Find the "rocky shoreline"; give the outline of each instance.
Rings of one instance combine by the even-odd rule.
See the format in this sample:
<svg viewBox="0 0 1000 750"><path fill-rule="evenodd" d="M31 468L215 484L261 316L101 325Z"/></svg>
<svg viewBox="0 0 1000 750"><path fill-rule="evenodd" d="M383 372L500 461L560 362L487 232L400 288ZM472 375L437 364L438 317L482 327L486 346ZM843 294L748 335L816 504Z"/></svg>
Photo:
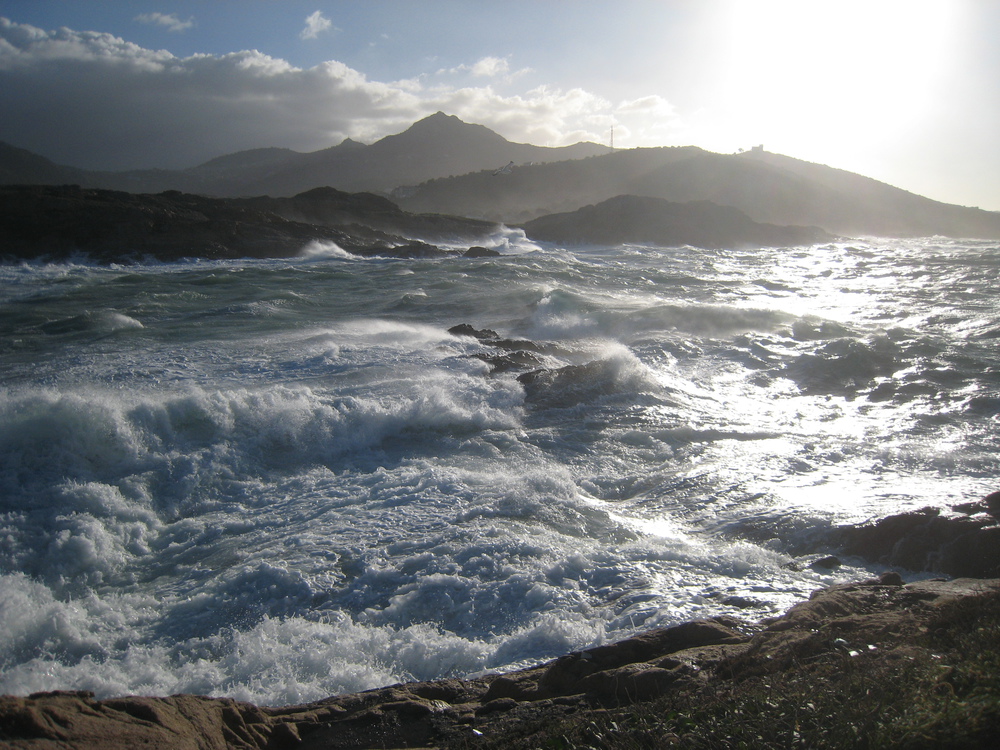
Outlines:
<svg viewBox="0 0 1000 750"><path fill-rule="evenodd" d="M68 185L0 185L0 261L63 260L81 255L97 263L116 263L150 259L168 262L185 259L287 258L301 255L312 243L332 243L347 253L368 257L425 258L464 254L433 243L467 246L472 257L501 254L479 245L501 228L494 222L435 214L413 214L402 210L389 199L369 193L347 193L328 187L316 188L292 197L214 198L174 191L151 194L138 194ZM614 244L629 242L696 246L705 248L810 244L834 238L815 227L791 227L756 223L737 209L703 202L683 204L632 196L619 197L572 213L542 217L521 227L530 239L568 244Z"/></svg>
<svg viewBox="0 0 1000 750"><path fill-rule="evenodd" d="M169 262L184 259L288 258L300 255L311 242L333 243L346 252L361 256L408 257L441 257L460 254L429 243L444 240L482 240L498 227L493 223L454 217L408 214L386 199L368 193L346 193L330 188L320 188L289 198L218 199L172 191L156 194L139 194L66 186L0 186L0 260L64 260L81 254L94 262L111 263L150 259Z"/></svg>
<svg viewBox="0 0 1000 750"><path fill-rule="evenodd" d="M830 587L819 591L780 617L750 625L723 616L650 632L618 643L575 653L533 668L469 680L450 679L398 685L296 706L268 708L228 699L185 695L97 700L85 692L58 692L0 697L0 742L9 748L273 748L474 747L525 723L577 721L678 692L697 694L765 674L801 669L804 662L870 660L900 657L928 629L943 606L958 600L1000 593L1000 579L933 579L905 584L897 573L886 573L881 579Z"/></svg>

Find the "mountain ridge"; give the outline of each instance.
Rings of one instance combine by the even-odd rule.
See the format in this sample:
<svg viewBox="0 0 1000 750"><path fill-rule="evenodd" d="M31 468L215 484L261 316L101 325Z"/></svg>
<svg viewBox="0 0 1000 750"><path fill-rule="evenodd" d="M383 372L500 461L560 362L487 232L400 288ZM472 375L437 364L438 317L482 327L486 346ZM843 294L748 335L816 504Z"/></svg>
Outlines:
<svg viewBox="0 0 1000 750"><path fill-rule="evenodd" d="M310 154L277 148L254 149L224 155L187 170L136 170L128 172L95 172L59 165L35 153L0 143L0 184L74 184L89 188L151 194L171 190L206 196L231 198L256 196L291 197L319 187L387 195L406 212L443 214L520 225L548 214L569 213L622 195L655 198L672 203L708 202L737 209L759 224L817 227L831 235L909 237L938 235L965 238L1000 239L1000 213L942 203L852 172L755 149L737 154L718 154L693 146L610 150L593 142L554 148L512 143L488 128L439 112L366 146L350 139ZM498 167L512 161L515 166L507 173L496 174Z"/></svg>
<svg viewBox="0 0 1000 750"><path fill-rule="evenodd" d="M316 187L330 187L349 192L388 192L400 185L483 169L493 169L511 160L540 162L585 157L607 149L603 146L583 142L565 147L545 147L511 142L484 126L466 123L454 116L439 112L417 121L403 132L385 137L367 146L349 138L334 146L307 153L278 148L257 148L222 155L185 170L143 169L117 172L85 170L56 164L44 157L0 142L0 184L42 184L73 183L85 188L108 189L139 193L154 193L172 190L218 197L241 197L259 195L290 197ZM20 165L14 170L7 162Z"/></svg>
<svg viewBox="0 0 1000 750"><path fill-rule="evenodd" d="M816 226L834 235L908 237L942 235L951 237L1000 239L1000 213L942 203L851 172L766 152L719 154L691 146L621 150L576 161L522 166L500 179L485 173L439 178L392 193L402 209L415 212L447 213L518 225L548 214L569 212L622 195L657 198L673 203L708 202L739 209L760 224Z"/></svg>

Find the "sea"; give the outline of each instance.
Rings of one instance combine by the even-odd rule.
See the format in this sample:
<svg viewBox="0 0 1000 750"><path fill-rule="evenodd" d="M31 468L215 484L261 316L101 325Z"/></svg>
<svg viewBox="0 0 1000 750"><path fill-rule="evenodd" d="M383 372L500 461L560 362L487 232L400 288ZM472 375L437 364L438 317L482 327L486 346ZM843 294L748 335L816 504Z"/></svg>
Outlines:
<svg viewBox="0 0 1000 750"><path fill-rule="evenodd" d="M98 697L202 693L280 707L396 683L508 671L695 618L725 615L750 622L779 614L823 586L878 576L885 567L848 557L818 565L836 528L926 507L949 509L1000 489L1000 245L995 241L857 239L803 247L717 250L632 245L572 248L532 243L519 230L503 229L484 242L501 256L425 259L357 258L330 244L312 243L293 259L96 264L86 260L0 264L0 693L89 689ZM483 339L448 331L462 325L496 333ZM523 353L512 364L510 341ZM931 574L902 571L907 581Z"/></svg>

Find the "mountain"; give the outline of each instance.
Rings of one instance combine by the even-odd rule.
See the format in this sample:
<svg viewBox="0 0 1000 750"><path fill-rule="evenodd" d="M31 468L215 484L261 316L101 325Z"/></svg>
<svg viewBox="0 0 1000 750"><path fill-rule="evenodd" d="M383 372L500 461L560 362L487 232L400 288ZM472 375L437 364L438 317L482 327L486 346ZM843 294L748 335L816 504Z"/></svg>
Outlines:
<svg viewBox="0 0 1000 750"><path fill-rule="evenodd" d="M623 150L575 161L517 167L507 176L483 172L452 178L441 178L395 191L392 196L405 211L445 213L513 223L524 222L547 214L571 211L621 195L651 197L677 203L705 201L738 209L758 223L817 226L833 234L851 236L939 236L1000 238L1000 213L941 203L853 173L759 150L727 156L692 147Z"/></svg>
<svg viewBox="0 0 1000 750"><path fill-rule="evenodd" d="M583 158L607 151L606 147L586 142L556 149L510 142L484 126L465 123L458 118L439 112L417 122L403 132L367 145L348 139L336 146L307 154L278 148L255 149L222 156L187 170L136 170L124 172L97 172L61 167L28 152L36 161L18 155L22 150L7 146L0 148L0 184L39 184L72 183L87 187L150 193L172 190L222 197L259 195L292 196L313 188L327 186L350 192L369 191L386 193L399 186L486 169L495 169L509 161L539 163Z"/></svg>
<svg viewBox="0 0 1000 750"><path fill-rule="evenodd" d="M831 234L846 236L943 236L1000 239L1000 213L941 203L854 173L755 149L741 154L716 154L693 146L608 151L604 146L586 142L558 149L513 143L487 128L439 112L413 124L408 129L367 146L348 139L336 146L307 154L280 148L253 149L222 156L190 169L93 172L62 166L22 149L0 143L0 184L68 184L138 193L157 193L169 190L218 197L260 196L291 197L319 187L387 194L405 211L418 214L436 213L517 224L548 214L572 212L622 195L655 198L674 203L708 202L737 209L756 223L818 227ZM515 164L509 172L494 174L509 161Z"/></svg>
<svg viewBox="0 0 1000 750"><path fill-rule="evenodd" d="M48 184L75 183L85 178L86 172L75 168L58 165L48 159L28 151L0 142L0 184Z"/></svg>

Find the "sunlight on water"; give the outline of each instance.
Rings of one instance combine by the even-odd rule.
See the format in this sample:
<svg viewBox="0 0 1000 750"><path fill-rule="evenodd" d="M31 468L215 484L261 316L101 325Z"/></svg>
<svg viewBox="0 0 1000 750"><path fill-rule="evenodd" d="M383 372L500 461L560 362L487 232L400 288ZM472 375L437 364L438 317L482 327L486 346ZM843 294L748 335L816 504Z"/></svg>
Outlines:
<svg viewBox="0 0 1000 750"><path fill-rule="evenodd" d="M281 705L395 682L515 668L652 627L721 612L750 619L777 613L821 585L875 575L880 568L850 559L834 572L789 565L800 555L831 552L824 540L838 525L931 505L941 508L993 492L999 470L1000 374L995 361L1000 309L992 292L1000 251L989 243L861 242L792 249L705 252L692 248L541 248L508 231L493 243L510 254L488 259L397 260L341 258L334 248L296 260L134 265L116 268L41 264L0 268L0 691L20 693L46 689L92 689L99 694L201 692ZM484 331L484 339L448 332L463 323Z"/></svg>

